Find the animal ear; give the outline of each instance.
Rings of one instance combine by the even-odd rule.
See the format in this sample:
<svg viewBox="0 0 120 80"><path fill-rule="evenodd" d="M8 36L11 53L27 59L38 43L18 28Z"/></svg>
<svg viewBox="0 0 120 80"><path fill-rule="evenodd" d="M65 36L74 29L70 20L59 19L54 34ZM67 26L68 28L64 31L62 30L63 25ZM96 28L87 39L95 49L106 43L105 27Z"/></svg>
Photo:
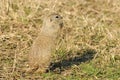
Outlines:
<svg viewBox="0 0 120 80"><path fill-rule="evenodd" d="M52 19L50 17L50 22L52 22Z"/></svg>

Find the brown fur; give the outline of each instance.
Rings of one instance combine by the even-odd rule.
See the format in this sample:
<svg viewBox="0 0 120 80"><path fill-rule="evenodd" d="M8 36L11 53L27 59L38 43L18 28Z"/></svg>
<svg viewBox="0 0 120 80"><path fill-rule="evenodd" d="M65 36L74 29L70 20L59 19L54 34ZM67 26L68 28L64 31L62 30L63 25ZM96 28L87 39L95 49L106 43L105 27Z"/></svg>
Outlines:
<svg viewBox="0 0 120 80"><path fill-rule="evenodd" d="M60 15L56 14L51 14L49 15L44 19L43 24L43 28L42 26L41 31L40 33L36 39L33 43L29 56L29 67L30 67L28 71L29 72L33 72L37 70L38 71L41 73L45 72L45 71L48 67L50 64L51 58L51 54L54 52L57 39L58 35L59 36L61 28L63 23L62 21L62 17Z"/></svg>

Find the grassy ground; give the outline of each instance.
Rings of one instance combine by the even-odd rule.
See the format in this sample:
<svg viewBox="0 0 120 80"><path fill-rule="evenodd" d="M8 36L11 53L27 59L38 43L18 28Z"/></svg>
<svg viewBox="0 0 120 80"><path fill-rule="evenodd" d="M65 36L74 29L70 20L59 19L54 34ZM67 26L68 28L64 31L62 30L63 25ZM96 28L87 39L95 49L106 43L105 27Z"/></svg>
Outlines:
<svg viewBox="0 0 120 80"><path fill-rule="evenodd" d="M120 80L120 0L1 0L0 5L0 80ZM28 74L23 71L28 67L27 64L27 57L32 43L35 38L36 38L40 28L42 25L42 18L49 12L50 12L54 11L61 14L64 18L64 38L58 46L62 46L56 52L53 57L53 61L51 65L50 71L48 73L40 74Z"/></svg>

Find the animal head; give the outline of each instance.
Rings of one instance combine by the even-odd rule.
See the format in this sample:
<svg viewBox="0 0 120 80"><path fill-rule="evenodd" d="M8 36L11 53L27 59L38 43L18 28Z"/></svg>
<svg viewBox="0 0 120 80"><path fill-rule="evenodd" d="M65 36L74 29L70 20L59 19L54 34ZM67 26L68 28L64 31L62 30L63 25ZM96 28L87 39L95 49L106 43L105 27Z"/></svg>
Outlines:
<svg viewBox="0 0 120 80"><path fill-rule="evenodd" d="M54 14L51 14L45 17L44 21L43 22L43 26L41 30L41 32L45 33L49 35L53 35L53 36L58 34L62 28L63 27L63 23L62 16L58 15L60 14L52 13Z"/></svg>

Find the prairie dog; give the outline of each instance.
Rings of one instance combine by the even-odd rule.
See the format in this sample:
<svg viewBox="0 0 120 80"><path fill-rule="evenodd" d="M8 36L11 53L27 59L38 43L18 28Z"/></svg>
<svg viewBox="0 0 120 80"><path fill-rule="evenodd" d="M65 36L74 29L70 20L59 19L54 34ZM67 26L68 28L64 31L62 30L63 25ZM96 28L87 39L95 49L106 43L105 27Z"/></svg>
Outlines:
<svg viewBox="0 0 120 80"><path fill-rule="evenodd" d="M62 29L63 24L62 17L58 14L52 13L54 14L51 14L45 17L43 21L43 25L39 34L35 41L33 41L33 46L32 44L31 50L29 56L29 67L30 67L28 71L28 72L32 72L37 71L41 73L45 72L48 67L50 64L51 58L51 54L54 52L57 39L57 37L59 37L61 29Z"/></svg>

